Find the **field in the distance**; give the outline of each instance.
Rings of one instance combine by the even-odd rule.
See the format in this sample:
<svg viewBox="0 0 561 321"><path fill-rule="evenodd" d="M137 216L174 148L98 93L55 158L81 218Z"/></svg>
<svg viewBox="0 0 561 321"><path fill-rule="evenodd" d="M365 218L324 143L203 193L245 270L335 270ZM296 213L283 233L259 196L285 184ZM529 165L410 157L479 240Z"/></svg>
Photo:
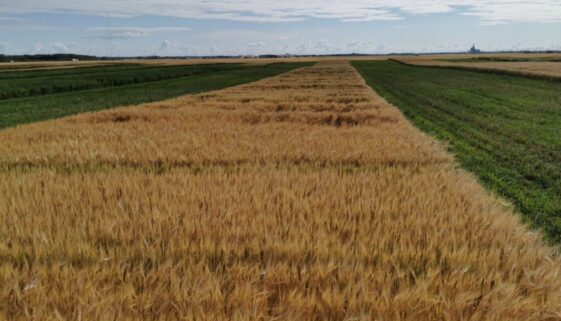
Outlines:
<svg viewBox="0 0 561 321"><path fill-rule="evenodd" d="M326 62L238 87L139 106L79 115L0 131L0 196L0 241L0 318L11 320L474 320L558 320L561 316L561 262L554 250L519 222L512 209L501 204L466 173L458 169L442 146L410 125L398 110L374 94L348 62Z"/></svg>
<svg viewBox="0 0 561 321"><path fill-rule="evenodd" d="M394 57L393 59L409 64L423 66L429 66L455 68L468 70L472 69L491 72L520 74L536 78L557 79L561 80L561 54L489 54L467 55L430 55L420 56Z"/></svg>
<svg viewBox="0 0 561 321"><path fill-rule="evenodd" d="M0 74L0 129L21 124L61 117L83 112L99 110L114 107L161 100L187 94L219 89L254 81L279 74L311 63L296 62L280 63L246 64L209 64L175 65L115 64L107 66L2 72Z"/></svg>
<svg viewBox="0 0 561 321"><path fill-rule="evenodd" d="M173 66L190 65L213 64L268 64L281 62L302 63L307 63L321 61L346 60L384 60L388 58L387 56L368 56L340 57L323 56L319 57L297 57L275 58L218 58L206 59L202 58L190 59L173 59L169 58L149 59L102 60L94 61L78 61L80 62L68 61L31 62L0 63L0 73L7 71L26 71L39 70L62 69L73 69L71 68L110 66L128 64L148 65L157 66Z"/></svg>

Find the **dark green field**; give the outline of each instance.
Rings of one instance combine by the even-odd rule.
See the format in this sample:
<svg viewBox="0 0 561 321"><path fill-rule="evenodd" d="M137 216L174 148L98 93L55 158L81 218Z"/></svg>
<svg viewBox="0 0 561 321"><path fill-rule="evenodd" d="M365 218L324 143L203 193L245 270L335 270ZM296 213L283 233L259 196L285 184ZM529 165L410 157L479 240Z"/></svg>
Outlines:
<svg viewBox="0 0 561 321"><path fill-rule="evenodd" d="M400 109L416 126L442 140L449 142L450 150L464 167L475 174L489 187L512 201L534 227L541 227L550 241L561 242L561 82L531 79L520 77L441 68L417 67L387 61L383 62L353 62L355 67L375 90Z"/></svg>
<svg viewBox="0 0 561 321"><path fill-rule="evenodd" d="M126 85L179 78L215 72L241 69L239 64L207 64L202 65L164 66L145 66L139 65L102 67L55 70L8 72L0 73L0 99L7 99L50 94L73 91L77 91Z"/></svg>
<svg viewBox="0 0 561 321"><path fill-rule="evenodd" d="M224 64L176 66L158 66L124 65L56 70L8 72L0 73L0 99L0 118L0 129L21 124L61 117L88 111L94 111L124 105L130 105L161 100L188 94L220 89L253 81L283 73L310 64L306 63L277 63L264 65Z"/></svg>

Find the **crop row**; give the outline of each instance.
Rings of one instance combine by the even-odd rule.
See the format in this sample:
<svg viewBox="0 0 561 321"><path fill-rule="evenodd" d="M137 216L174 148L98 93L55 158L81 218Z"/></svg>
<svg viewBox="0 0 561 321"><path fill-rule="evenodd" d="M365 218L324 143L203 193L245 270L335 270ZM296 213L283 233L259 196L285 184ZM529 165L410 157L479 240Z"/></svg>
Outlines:
<svg viewBox="0 0 561 321"><path fill-rule="evenodd" d="M87 90L101 88L119 86L171 79L219 71L239 69L248 67L237 64L228 65L220 64L212 65L196 65L174 66L147 67L122 66L118 69L105 67L97 73L95 68L90 69L88 68L76 71L64 70L45 72L43 76L34 75L36 77L0 79L0 99L8 99L51 94L73 91Z"/></svg>

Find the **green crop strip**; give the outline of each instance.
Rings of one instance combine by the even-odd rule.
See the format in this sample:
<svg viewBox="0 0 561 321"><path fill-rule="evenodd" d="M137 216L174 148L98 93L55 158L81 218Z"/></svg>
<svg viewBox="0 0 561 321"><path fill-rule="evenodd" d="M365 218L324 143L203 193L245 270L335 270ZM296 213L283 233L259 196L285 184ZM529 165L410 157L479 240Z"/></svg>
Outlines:
<svg viewBox="0 0 561 321"><path fill-rule="evenodd" d="M20 72L0 73L0 99L7 99L42 95L101 88L112 87L178 78L213 72L239 69L243 66L236 64L216 64L210 65L161 66L157 67L141 66L121 66L94 68L87 68L75 70L68 69L64 70L53 70L37 72Z"/></svg>
<svg viewBox="0 0 561 321"><path fill-rule="evenodd" d="M382 62L354 62L354 66L377 92L399 108L416 126L440 139L449 143L450 150L464 167L477 175L483 183L496 192L512 201L523 214L527 222L542 229L549 240L561 243L561 82L532 79L520 77L441 68L410 66L386 61Z"/></svg>
<svg viewBox="0 0 561 321"><path fill-rule="evenodd" d="M73 91L23 98L0 100L0 129L17 125L61 117L83 112L94 111L120 106L137 104L167 99L183 95L215 90L250 82L276 75L298 68L310 65L310 63L277 63L265 65L206 65L192 66L189 74L168 79L147 81L135 84L123 85L118 84L98 89ZM156 73L163 70L169 77L171 73L169 67L152 68ZM57 77L52 77L51 79L56 84ZM109 77L113 74L108 72Z"/></svg>

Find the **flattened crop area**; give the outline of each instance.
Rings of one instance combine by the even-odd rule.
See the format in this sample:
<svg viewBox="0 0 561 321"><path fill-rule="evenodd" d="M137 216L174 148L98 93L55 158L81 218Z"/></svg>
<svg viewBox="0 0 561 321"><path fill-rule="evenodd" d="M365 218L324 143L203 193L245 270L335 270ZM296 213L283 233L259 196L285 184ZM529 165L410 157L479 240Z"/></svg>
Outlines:
<svg viewBox="0 0 561 321"><path fill-rule="evenodd" d="M0 131L0 319L15 320L395 320L559 320L561 313L561 261L504 206L482 189L470 176L456 169L452 159L433 140L410 125L397 109L374 94L347 62L326 62L239 87L129 108L86 114Z"/></svg>

